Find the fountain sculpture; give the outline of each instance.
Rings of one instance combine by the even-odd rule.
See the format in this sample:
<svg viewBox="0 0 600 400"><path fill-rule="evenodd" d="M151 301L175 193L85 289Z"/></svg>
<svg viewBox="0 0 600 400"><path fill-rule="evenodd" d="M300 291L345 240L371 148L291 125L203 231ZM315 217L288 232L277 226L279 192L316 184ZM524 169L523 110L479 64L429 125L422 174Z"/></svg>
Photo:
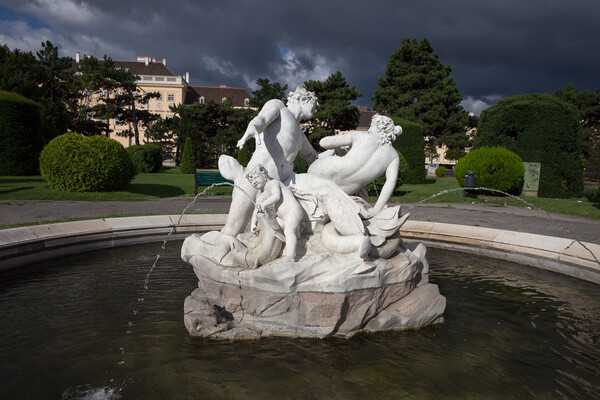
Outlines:
<svg viewBox="0 0 600 400"><path fill-rule="evenodd" d="M219 231L191 235L184 242L181 252L183 260L192 264L199 281L198 287L184 300L185 326L191 335L224 339L249 339L264 336L323 337L334 336L350 336L358 332L415 328L442 322L446 301L435 285L428 282L428 266L425 246L420 243L405 244L398 231L410 214L401 215L400 206L386 206L396 183L399 159L391 143L402 131L389 117L374 115L369 132L353 132L321 139L320 145L327 150L318 155L301 130L299 122L311 117L317 104L314 94L301 87L289 94L287 106L279 100L269 100L250 123L238 146L242 147L252 136L257 147L246 169L233 158L222 154L219 160L219 170L224 177L234 182L232 202L225 226ZM386 181L378 201L371 207L364 187L384 173ZM309 163L308 173L293 173L293 161L298 154Z"/></svg>

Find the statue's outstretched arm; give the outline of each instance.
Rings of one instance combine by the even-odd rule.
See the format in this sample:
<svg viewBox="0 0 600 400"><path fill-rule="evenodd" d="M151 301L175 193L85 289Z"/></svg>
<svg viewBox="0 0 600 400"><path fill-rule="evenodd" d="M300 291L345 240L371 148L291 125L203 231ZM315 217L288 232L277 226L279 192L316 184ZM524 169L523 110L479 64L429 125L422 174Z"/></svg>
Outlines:
<svg viewBox="0 0 600 400"><path fill-rule="evenodd" d="M241 149L250 137L254 137L258 145L261 144L260 133L264 132L267 126L277 119L280 115L280 108L278 103L274 102L267 102L256 117L251 120L242 138L237 142L237 147Z"/></svg>
<svg viewBox="0 0 600 400"><path fill-rule="evenodd" d="M351 134L345 133L347 134L332 136L328 136L321 139L319 143L322 148L329 149L333 149L345 146L351 146L353 142L353 138Z"/></svg>
<svg viewBox="0 0 600 400"><path fill-rule="evenodd" d="M396 185L399 165L399 158L396 156L388 166L386 170L386 180L379 197L374 207L374 212L376 213L382 210L384 206L388 201L393 193Z"/></svg>

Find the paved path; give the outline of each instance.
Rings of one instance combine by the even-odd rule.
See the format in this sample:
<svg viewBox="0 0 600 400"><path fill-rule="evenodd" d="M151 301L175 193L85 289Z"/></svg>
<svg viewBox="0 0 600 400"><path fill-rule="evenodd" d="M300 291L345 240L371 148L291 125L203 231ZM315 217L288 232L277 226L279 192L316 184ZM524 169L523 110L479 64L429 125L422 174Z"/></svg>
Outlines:
<svg viewBox="0 0 600 400"><path fill-rule="evenodd" d="M477 204L457 204L431 203L416 206L412 204L403 204L402 212L410 211L412 220L452 223L561 237L600 244L600 221L547 213L540 211L517 207ZM0 203L0 225L61 220L69 218L94 217L100 218L136 214L179 214L188 206L187 213L227 213L230 206L230 197L217 197L199 198L192 204L193 197L166 198L156 201L134 202L95 202L73 201L5 201Z"/></svg>

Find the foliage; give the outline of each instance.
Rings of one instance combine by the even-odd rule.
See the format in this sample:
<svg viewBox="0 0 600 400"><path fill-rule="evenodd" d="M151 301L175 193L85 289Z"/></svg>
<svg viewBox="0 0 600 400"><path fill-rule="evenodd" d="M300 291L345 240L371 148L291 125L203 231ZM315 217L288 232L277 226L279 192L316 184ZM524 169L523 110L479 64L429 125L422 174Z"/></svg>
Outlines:
<svg viewBox="0 0 600 400"><path fill-rule="evenodd" d="M260 78L256 80L256 84L260 86L260 88L252 92L253 97L250 101L250 106L260 109L263 107L266 102L272 99L278 99L283 101L286 97L287 84L283 86L276 82L271 83L268 78Z"/></svg>
<svg viewBox="0 0 600 400"><path fill-rule="evenodd" d="M185 143L181 160L180 171L185 174L192 174L196 172L196 164L194 152L192 146L192 141L191 137L188 137L185 142Z"/></svg>
<svg viewBox="0 0 600 400"><path fill-rule="evenodd" d="M314 92L318 100L319 104L313 117L311 126L308 130L307 134L310 142L316 148L321 138L335 134L339 131L345 131L354 129L358 126L360 115L358 107L349 103L362 95L353 87L349 87L344 77L339 70L329 76L325 81L320 81L310 80L304 83L305 88L310 91Z"/></svg>
<svg viewBox="0 0 600 400"><path fill-rule="evenodd" d="M135 168L129 155L122 145L114 140L101 136L95 136L86 138L76 133L68 133L59 136L50 141L42 151L40 157L40 168L41 174L51 189L75 192L90 192L113 191L121 190L129 184L135 175Z"/></svg>
<svg viewBox="0 0 600 400"><path fill-rule="evenodd" d="M41 133L40 105L16 93L0 91L0 175L34 175L38 173L39 169L38 161L40 152L43 146L43 139Z"/></svg>
<svg viewBox="0 0 600 400"><path fill-rule="evenodd" d="M386 68L385 76L378 80L379 87L372 97L374 109L379 112L401 117L420 124L423 128L423 135L429 138L430 153L436 145L445 144L451 149L463 149L469 145L465 131L468 121L468 114L461 106L462 97L454 80L450 77L451 67L440 62L437 55L426 37L419 42L415 39L402 39L402 46L391 55Z"/></svg>
<svg viewBox="0 0 600 400"><path fill-rule="evenodd" d="M135 145L127 147L126 149L130 156L137 171L137 172L148 173L156 173L162 168L163 157L161 148L158 144L148 143L143 145Z"/></svg>
<svg viewBox="0 0 600 400"><path fill-rule="evenodd" d="M245 167L247 166L251 158L251 155L249 149L249 144L247 141L242 148L238 150L237 159L237 160L240 164L241 165Z"/></svg>
<svg viewBox="0 0 600 400"><path fill-rule="evenodd" d="M514 152L527 162L541 162L541 172L538 195L542 197L580 197L583 190L583 174L580 156L581 152L581 128L576 111L558 98L547 94L526 94L506 98L482 112L476 137L473 142L473 148L479 148L483 146L502 146Z"/></svg>
<svg viewBox="0 0 600 400"><path fill-rule="evenodd" d="M587 91L580 92L578 88L570 82L566 87L556 90L554 95L577 109L579 119L583 125L582 152L588 162L596 163L596 167L600 167L600 88L594 94Z"/></svg>
<svg viewBox="0 0 600 400"><path fill-rule="evenodd" d="M459 160L454 170L455 176L459 184L463 187L464 183L465 172L469 170L476 171L476 179L477 187L481 187L498 190L509 193L514 194L518 193L524 174L524 168L522 160L519 156L503 147L481 147L468 153L467 155Z"/></svg>
<svg viewBox="0 0 600 400"><path fill-rule="evenodd" d="M230 102L218 103L210 100L203 104L180 105L174 109L175 115L171 124L178 155L182 143L191 137L192 147L195 155L196 167L201 168L216 168L218 157L222 154L237 156L237 142L242 136L249 122L256 114L256 110L246 109L234 109Z"/></svg>
<svg viewBox="0 0 600 400"><path fill-rule="evenodd" d="M394 124L402 126L402 134L393 142L393 146L403 155L409 167L404 183L418 184L425 183L425 144L422 132L422 128L419 124L403 119L397 117L393 117Z"/></svg>
<svg viewBox="0 0 600 400"><path fill-rule="evenodd" d="M395 187L396 189L404 184L407 174L408 176L409 166L402 153L396 149L399 156L399 163L398 174ZM370 196L379 196L379 192L383 187L386 180L385 173L367 186L367 191Z"/></svg>
<svg viewBox="0 0 600 400"><path fill-rule="evenodd" d="M303 173L307 173L308 171L308 165L306 161L301 157L298 154L294 160L293 171L298 174Z"/></svg>
<svg viewBox="0 0 600 400"><path fill-rule="evenodd" d="M435 175L440 178L445 176L446 168L443 166L439 166L435 171Z"/></svg>

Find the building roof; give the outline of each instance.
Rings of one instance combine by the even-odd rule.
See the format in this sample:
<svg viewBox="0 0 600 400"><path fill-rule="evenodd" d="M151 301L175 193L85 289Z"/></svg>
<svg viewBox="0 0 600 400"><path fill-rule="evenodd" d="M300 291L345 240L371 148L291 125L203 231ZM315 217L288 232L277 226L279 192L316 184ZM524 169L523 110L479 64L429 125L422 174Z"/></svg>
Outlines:
<svg viewBox="0 0 600 400"><path fill-rule="evenodd" d="M246 107L245 102L246 99L251 99L252 95L242 88L232 88L225 85L220 85L219 87L201 86L191 86L186 97L185 103L188 104L198 103L202 97L207 101L212 100L216 102L222 102L223 98L227 98L231 100L234 107Z"/></svg>
<svg viewBox="0 0 600 400"><path fill-rule="evenodd" d="M145 61L117 61L113 60L116 67L124 68L136 75L170 76L174 76L173 75L163 62L153 62L151 61L146 65ZM78 69L78 63L76 59L72 59L71 69L77 71Z"/></svg>
<svg viewBox="0 0 600 400"><path fill-rule="evenodd" d="M360 110L360 116L359 123L356 129L359 130L368 130L370 126L372 118L377 112L376 111L366 110Z"/></svg>

